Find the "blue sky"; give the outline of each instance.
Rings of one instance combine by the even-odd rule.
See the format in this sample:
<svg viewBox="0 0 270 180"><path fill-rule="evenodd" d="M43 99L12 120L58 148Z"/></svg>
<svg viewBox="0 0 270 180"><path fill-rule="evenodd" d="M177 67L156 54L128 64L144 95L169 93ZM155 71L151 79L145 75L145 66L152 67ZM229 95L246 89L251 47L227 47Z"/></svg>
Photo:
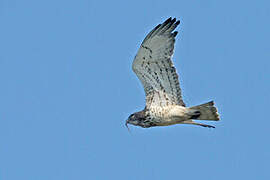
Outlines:
<svg viewBox="0 0 270 180"><path fill-rule="evenodd" d="M270 72L270 35L270 5L269 1L230 0L224 1L205 0L201 1L149 1L55 0L38 1L30 0L0 0L0 84L0 180L24 180L127 179L131 180L148 179L162 180L167 179L205 179L209 180L246 179L269 179L270 146L269 141L270 123L269 112ZM217 129L211 129L186 125L145 129L131 126L131 135L123 124L129 115L144 108L144 94L142 86L131 69L132 61L143 38L153 27L171 16L181 20L173 60L179 74L184 101L190 106L214 100L221 116L221 121L210 123Z"/></svg>

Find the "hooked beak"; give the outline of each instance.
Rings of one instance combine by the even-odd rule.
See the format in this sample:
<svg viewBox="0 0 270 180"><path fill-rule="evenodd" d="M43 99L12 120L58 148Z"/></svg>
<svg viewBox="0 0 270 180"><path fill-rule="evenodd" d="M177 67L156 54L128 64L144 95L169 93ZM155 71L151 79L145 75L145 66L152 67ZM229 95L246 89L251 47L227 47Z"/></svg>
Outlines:
<svg viewBox="0 0 270 180"><path fill-rule="evenodd" d="M126 126L129 132L130 132L130 130L128 126L128 120L126 120L125 126Z"/></svg>

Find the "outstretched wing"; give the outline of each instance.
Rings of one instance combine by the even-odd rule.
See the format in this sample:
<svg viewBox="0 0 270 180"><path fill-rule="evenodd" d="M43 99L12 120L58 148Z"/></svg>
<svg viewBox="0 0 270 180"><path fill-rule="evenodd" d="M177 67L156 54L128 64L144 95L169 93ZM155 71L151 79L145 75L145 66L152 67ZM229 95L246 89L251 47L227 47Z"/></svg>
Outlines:
<svg viewBox="0 0 270 180"><path fill-rule="evenodd" d="M164 23L157 26L148 34L141 45L139 50L133 62L132 68L142 83L143 84L146 96L146 108L151 108L154 106L162 107L170 105L178 105L185 106L185 105L182 99L178 76L171 60L173 53L174 48L175 38L178 32L177 31L173 32L176 27L181 23L175 19L168 18Z"/></svg>

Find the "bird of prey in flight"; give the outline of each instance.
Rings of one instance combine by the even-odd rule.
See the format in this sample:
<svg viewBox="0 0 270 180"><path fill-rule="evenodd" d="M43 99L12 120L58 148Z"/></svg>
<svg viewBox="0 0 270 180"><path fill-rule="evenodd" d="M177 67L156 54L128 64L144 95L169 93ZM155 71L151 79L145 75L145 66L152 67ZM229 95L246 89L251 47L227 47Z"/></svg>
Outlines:
<svg viewBox="0 0 270 180"><path fill-rule="evenodd" d="M126 127L129 124L146 128L157 126L167 126L177 124L187 124L198 125L204 127L215 128L213 126L193 121L196 120L202 120L219 121L219 115L213 101L199 105L190 107L187 107L183 101L177 73L172 61L172 57L174 49L175 38L178 32L173 30L180 24L180 20L169 18L164 22L156 26L145 38L142 43L133 62L132 67L133 70L143 85L146 97L146 107L141 111L131 114L126 122Z"/></svg>

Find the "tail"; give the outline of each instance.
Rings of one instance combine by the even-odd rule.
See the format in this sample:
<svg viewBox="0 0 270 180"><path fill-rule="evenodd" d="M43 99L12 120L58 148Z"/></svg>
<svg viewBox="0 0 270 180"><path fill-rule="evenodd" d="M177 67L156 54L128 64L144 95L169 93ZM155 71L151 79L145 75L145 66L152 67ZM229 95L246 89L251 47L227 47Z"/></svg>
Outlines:
<svg viewBox="0 0 270 180"><path fill-rule="evenodd" d="M191 111L191 115L190 119L205 120L209 120L218 121L219 119L219 117L216 106L215 108L214 106L214 102L212 101L210 101L210 102L196 106L191 107L189 108Z"/></svg>

